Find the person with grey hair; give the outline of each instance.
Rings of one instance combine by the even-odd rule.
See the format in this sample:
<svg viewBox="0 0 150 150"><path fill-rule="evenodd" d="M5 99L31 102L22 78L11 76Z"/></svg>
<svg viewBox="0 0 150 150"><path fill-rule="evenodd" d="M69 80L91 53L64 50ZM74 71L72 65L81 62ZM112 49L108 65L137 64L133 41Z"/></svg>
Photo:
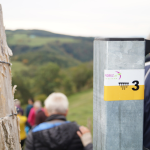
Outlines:
<svg viewBox="0 0 150 150"><path fill-rule="evenodd" d="M67 98L64 94L60 93L52 93L45 101L45 107L49 115L49 116L46 121L46 122L40 124L31 130L27 137L25 150L76 150L92 150L93 148L92 141L92 137L90 132L87 128L83 126L79 126L74 122L67 121L66 118L68 111L69 103Z"/></svg>
<svg viewBox="0 0 150 150"><path fill-rule="evenodd" d="M24 113L24 111L21 107L21 103L18 99L17 101L16 99L15 104L17 111L19 110L22 116Z"/></svg>

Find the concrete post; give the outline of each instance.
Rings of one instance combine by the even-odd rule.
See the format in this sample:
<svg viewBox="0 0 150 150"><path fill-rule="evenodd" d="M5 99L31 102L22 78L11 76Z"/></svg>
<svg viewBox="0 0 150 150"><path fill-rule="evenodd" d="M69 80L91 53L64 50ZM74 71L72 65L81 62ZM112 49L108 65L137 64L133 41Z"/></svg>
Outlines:
<svg viewBox="0 0 150 150"><path fill-rule="evenodd" d="M94 78L93 111L93 142L94 146L93 150L142 150L143 144L143 110L144 88L144 73L145 51L145 42L143 38L96 38L94 41ZM137 81L140 77L140 83L137 83ZM114 73L108 73L114 71ZM113 89L116 88L116 90Z"/></svg>

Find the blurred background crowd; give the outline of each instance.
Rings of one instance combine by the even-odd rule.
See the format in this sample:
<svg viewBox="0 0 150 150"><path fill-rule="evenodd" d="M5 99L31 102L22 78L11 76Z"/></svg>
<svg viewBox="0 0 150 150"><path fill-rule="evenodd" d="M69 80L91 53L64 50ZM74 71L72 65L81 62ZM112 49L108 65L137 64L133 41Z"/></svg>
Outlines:
<svg viewBox="0 0 150 150"><path fill-rule="evenodd" d="M40 100L37 100L35 101L31 98L28 99L28 104L27 104L25 109L22 108L21 103L20 101L16 99L15 104L16 109L18 114L17 115L20 121L20 135L21 143L21 147L24 147L25 141L30 130L31 129L32 129L36 126L46 121L46 120L49 116L49 113L48 113L46 108L41 106L43 105L42 104ZM91 129L92 121L90 120L88 120L86 125L88 126L91 131ZM80 118L78 115L78 120L80 120ZM77 121L77 122L79 121L75 120L73 121ZM85 119L84 121L86 121ZM82 119L82 116L81 117Z"/></svg>
<svg viewBox="0 0 150 150"><path fill-rule="evenodd" d="M28 104L24 112L23 107L22 109L21 104L19 100L16 100L15 104L18 115L17 116L19 117L20 121L20 133L21 145L23 148L24 143L28 133L32 127L39 125L41 123L45 122L45 121L48 116L48 114L45 108L42 108L41 100L40 102L39 100L34 102L34 100L32 99L28 99Z"/></svg>
<svg viewBox="0 0 150 150"><path fill-rule="evenodd" d="M21 104L19 100L16 100L15 103L16 108L20 122L20 132L21 146L23 147L25 140L30 129L36 125L38 125L46 120L47 116L48 116L46 112L46 109L42 108L41 102L39 101L35 101L35 103L33 99L29 99L28 102L25 112L21 106Z"/></svg>

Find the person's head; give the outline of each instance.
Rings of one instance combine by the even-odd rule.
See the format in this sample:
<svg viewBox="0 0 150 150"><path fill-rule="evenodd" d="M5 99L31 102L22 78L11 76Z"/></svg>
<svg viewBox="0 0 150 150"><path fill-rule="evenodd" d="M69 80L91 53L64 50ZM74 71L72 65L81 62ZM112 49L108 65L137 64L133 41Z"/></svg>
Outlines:
<svg viewBox="0 0 150 150"><path fill-rule="evenodd" d="M39 101L35 101L34 105L33 106L35 110L36 111L41 109L42 107L41 102Z"/></svg>
<svg viewBox="0 0 150 150"><path fill-rule="evenodd" d="M18 106L17 109L17 114L18 114L22 116L23 115L21 110Z"/></svg>
<svg viewBox="0 0 150 150"><path fill-rule="evenodd" d="M46 108L49 115L56 114L60 114L65 116L67 115L69 103L67 97L62 93L53 93L51 94L47 97L47 98L44 103L45 103L45 108Z"/></svg>
<svg viewBox="0 0 150 150"><path fill-rule="evenodd" d="M15 106L20 106L21 104L19 100L16 100L15 102Z"/></svg>
<svg viewBox="0 0 150 150"><path fill-rule="evenodd" d="M28 104L33 105L34 101L31 97L29 100L28 98Z"/></svg>

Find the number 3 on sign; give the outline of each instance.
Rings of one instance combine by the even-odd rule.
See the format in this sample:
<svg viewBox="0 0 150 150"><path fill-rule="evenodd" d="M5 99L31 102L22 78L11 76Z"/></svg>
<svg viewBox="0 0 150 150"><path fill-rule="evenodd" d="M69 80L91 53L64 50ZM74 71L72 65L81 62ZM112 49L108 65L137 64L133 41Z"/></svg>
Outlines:
<svg viewBox="0 0 150 150"><path fill-rule="evenodd" d="M136 80L131 83L135 84L136 88L132 88L133 91L135 91L139 90L139 81Z"/></svg>

